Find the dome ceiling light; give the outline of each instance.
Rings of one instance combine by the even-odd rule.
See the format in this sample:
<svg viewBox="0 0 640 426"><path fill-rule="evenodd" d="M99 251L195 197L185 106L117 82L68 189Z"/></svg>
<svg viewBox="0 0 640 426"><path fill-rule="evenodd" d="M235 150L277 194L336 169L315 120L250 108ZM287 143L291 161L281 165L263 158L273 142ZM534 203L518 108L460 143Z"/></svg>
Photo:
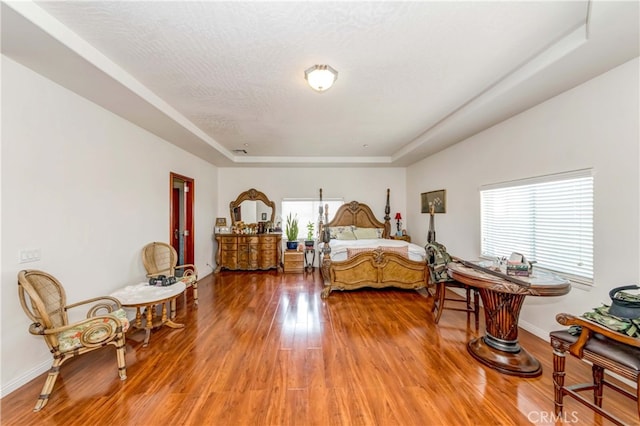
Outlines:
<svg viewBox="0 0 640 426"><path fill-rule="evenodd" d="M321 92L325 91L332 87L338 76L338 72L329 65L315 65L305 70L305 78L312 89Z"/></svg>

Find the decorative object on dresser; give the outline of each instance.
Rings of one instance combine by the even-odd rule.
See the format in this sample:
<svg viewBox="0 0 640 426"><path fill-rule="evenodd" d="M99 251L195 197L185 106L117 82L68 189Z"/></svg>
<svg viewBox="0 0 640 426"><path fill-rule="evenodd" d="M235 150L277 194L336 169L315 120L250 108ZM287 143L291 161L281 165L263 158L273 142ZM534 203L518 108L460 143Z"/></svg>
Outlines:
<svg viewBox="0 0 640 426"><path fill-rule="evenodd" d="M67 305L65 291L59 281L51 275L42 271L32 270L23 270L18 273L18 294L22 308L32 322L28 329L31 334L42 336L53 357L52 365L33 411L40 411L47 403L52 392L62 364L69 359L111 345L115 346L119 377L122 381L126 379L125 348L125 333L129 326L126 314L116 298L106 296L94 298ZM68 313L72 308L86 307L86 317L75 322L69 322ZM74 363L75 368L83 367L81 363Z"/></svg>
<svg viewBox="0 0 640 426"><path fill-rule="evenodd" d="M426 253L423 247L400 240L390 240L389 190L388 188L384 223L377 220L368 206L355 201L342 205L337 211L333 220L322 225L320 232L323 241L320 262L324 286L322 297L326 299L333 290L348 290L366 287L378 288L393 287L407 289L423 288L427 286L429 272L426 261Z"/></svg>
<svg viewBox="0 0 640 426"><path fill-rule="evenodd" d="M220 218L216 218L214 233L223 233L228 232L227 223L227 219L222 217L223 218L218 217Z"/></svg>
<svg viewBox="0 0 640 426"><path fill-rule="evenodd" d="M217 242L216 260L217 266L214 273L219 273L222 268L232 270L264 270L276 268L280 273L282 269L282 249L281 245L282 235L278 232L273 232L276 214L275 203L268 198L264 193L252 188L240 194L229 206L232 220L231 232L215 234L215 238ZM233 213L237 210L241 208L243 220L237 220ZM264 212L269 220L256 223L258 218L262 218Z"/></svg>

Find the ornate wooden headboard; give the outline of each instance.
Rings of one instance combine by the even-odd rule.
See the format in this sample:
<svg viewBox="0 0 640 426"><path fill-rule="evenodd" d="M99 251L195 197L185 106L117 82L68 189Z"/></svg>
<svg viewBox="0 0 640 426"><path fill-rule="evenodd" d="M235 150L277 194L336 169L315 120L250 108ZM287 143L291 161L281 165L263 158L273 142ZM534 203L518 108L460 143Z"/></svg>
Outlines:
<svg viewBox="0 0 640 426"><path fill-rule="evenodd" d="M387 189L387 203L385 209L385 222L378 221L369 206L365 204L356 201L352 201L339 207L333 220L323 225L323 227L348 226L355 226L361 228L384 228L383 238L387 239L390 235L389 196L389 189Z"/></svg>

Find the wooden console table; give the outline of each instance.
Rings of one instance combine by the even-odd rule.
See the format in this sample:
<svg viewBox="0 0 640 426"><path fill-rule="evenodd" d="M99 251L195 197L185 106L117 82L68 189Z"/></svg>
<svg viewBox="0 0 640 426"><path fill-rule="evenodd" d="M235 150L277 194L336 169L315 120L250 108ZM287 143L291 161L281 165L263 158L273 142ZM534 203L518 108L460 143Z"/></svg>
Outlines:
<svg viewBox="0 0 640 426"><path fill-rule="evenodd" d="M471 340L467 346L469 353L480 362L496 370L506 374L522 377L535 377L541 375L542 369L540 362L518 344L518 318L523 303L526 296L559 296L567 294L571 287L568 281L556 275L535 270L532 277L516 277L520 280L527 282L528 286L513 283L504 278L465 266L456 262L449 262L448 267L448 274L454 279L462 283L478 288L482 300L485 316L486 331L484 336Z"/></svg>

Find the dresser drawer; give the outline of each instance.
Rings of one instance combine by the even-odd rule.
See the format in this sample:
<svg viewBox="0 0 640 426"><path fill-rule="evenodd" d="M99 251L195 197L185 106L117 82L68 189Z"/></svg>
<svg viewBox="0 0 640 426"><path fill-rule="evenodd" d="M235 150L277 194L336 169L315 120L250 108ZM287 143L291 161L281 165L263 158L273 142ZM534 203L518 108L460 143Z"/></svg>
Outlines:
<svg viewBox="0 0 640 426"><path fill-rule="evenodd" d="M233 245L235 248L237 241L237 237L233 236L234 237L228 236L221 236L223 237L219 237L221 245Z"/></svg>
<svg viewBox="0 0 640 426"><path fill-rule="evenodd" d="M234 243L221 243L221 250L224 251L236 251L237 249L237 245L234 241Z"/></svg>
<svg viewBox="0 0 640 426"><path fill-rule="evenodd" d="M260 242L260 244L264 246L267 245L273 245L275 246L278 240L278 237L274 235L272 236L262 236Z"/></svg>
<svg viewBox="0 0 640 426"><path fill-rule="evenodd" d="M257 245L259 242L259 237L255 236L240 236L237 238L238 244L253 244Z"/></svg>

